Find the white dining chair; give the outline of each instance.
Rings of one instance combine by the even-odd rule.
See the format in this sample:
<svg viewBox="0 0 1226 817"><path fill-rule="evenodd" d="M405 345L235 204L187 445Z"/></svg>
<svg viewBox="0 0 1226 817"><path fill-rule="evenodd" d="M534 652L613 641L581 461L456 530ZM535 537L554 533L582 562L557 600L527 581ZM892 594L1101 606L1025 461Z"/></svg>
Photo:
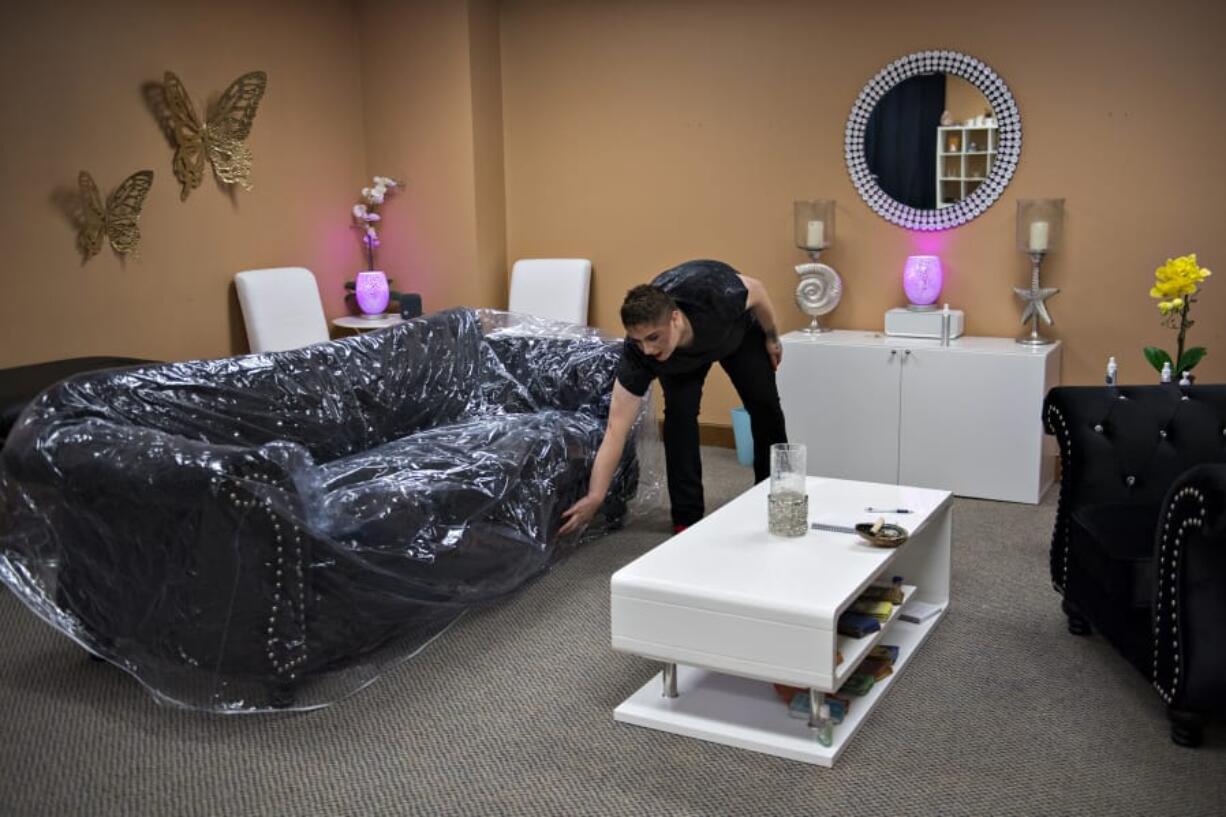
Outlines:
<svg viewBox="0 0 1226 817"><path fill-rule="evenodd" d="M589 259L522 259L515 262L512 271L508 308L511 312L537 316L587 326L589 295L592 265Z"/></svg>
<svg viewBox="0 0 1226 817"><path fill-rule="evenodd" d="M242 310L251 352L256 353L290 350L330 340L330 336L316 280L308 269L300 267L283 267L242 271L235 275L236 288Z"/></svg>

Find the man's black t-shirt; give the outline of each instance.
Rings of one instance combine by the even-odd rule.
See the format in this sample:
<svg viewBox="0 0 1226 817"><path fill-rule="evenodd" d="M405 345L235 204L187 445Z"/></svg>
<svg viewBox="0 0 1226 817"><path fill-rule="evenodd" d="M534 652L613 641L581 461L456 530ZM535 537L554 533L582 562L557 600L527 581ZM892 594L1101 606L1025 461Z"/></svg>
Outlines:
<svg viewBox="0 0 1226 817"><path fill-rule="evenodd" d="M696 260L683 263L660 274L652 282L671 296L690 322L693 333L692 343L684 348L678 347L663 363L645 355L633 340L626 339L617 373L618 383L637 396L642 396L656 376L691 372L725 357L737 349L754 319L746 307L748 292L736 271L726 263L710 260Z"/></svg>

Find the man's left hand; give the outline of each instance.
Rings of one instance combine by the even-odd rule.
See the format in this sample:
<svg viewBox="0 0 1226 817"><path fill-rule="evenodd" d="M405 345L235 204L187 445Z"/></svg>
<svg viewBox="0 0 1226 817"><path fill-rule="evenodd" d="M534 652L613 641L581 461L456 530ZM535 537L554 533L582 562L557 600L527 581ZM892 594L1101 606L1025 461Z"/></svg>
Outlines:
<svg viewBox="0 0 1226 817"><path fill-rule="evenodd" d="M777 337L770 337L768 336L765 343L765 347L773 369L777 371L782 359L782 347L781 343Z"/></svg>

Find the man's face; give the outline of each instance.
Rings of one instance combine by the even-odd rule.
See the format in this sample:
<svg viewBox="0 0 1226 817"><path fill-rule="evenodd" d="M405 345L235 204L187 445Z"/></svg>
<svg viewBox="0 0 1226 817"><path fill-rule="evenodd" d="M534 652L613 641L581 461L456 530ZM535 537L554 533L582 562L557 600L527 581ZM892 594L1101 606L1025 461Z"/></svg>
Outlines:
<svg viewBox="0 0 1226 817"><path fill-rule="evenodd" d="M636 344L646 356L650 357L662 362L668 359L675 349L680 338L680 323L677 319L678 314L677 310L673 310L669 319L655 325L639 325L627 328L627 338Z"/></svg>

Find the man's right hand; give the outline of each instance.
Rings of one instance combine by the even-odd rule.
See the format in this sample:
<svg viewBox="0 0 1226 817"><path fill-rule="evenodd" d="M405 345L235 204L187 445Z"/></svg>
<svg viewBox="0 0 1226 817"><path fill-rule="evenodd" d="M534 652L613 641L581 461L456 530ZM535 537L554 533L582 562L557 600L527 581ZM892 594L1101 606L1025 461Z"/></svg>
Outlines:
<svg viewBox="0 0 1226 817"><path fill-rule="evenodd" d="M620 382L615 380L614 384L608 424L595 458L588 485L588 493L563 513L564 523L558 533L564 535L580 531L588 525L603 502L608 491L627 440L627 436L638 413L643 398L628 391Z"/></svg>
<svg viewBox="0 0 1226 817"><path fill-rule="evenodd" d="M602 498L586 495L561 514L566 521L559 530L559 535L565 535L582 530L587 527L602 504Z"/></svg>

